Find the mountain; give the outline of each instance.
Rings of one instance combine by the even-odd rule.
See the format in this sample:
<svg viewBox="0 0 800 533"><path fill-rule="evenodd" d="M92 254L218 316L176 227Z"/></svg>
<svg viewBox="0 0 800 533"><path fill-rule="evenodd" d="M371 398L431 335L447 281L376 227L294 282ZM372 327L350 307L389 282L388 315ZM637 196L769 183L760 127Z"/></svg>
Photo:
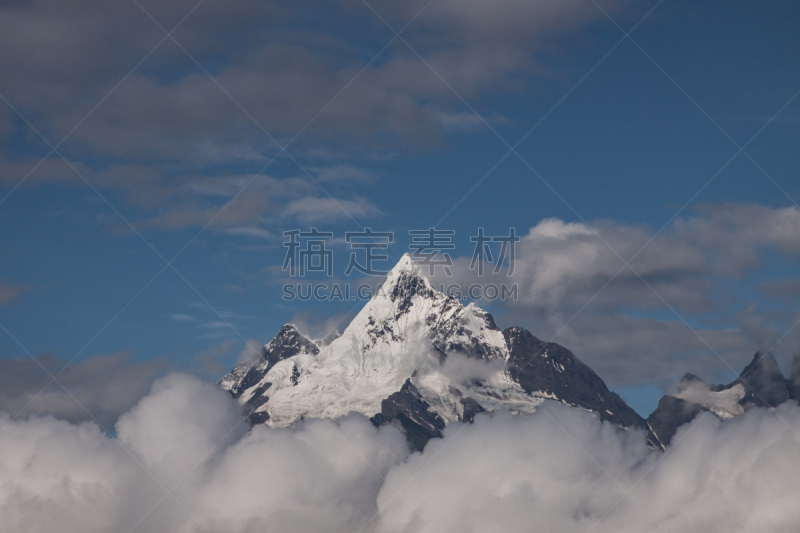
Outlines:
<svg viewBox="0 0 800 533"><path fill-rule="evenodd" d="M662 397L656 409L647 419L648 424L664 447L669 443L680 426L691 421L701 412L708 411L723 419L727 419L743 413L753 407L773 408L790 399L800 399L800 355L794 358L791 377L787 380L783 375L774 357L768 352L757 352L750 364L745 367L737 379L726 385L712 385L691 374L686 374L677 385L675 394Z"/></svg>
<svg viewBox="0 0 800 533"><path fill-rule="evenodd" d="M419 450L432 437L440 437L445 426L456 421L471 421L478 412L505 409L518 413L530 413L548 399L588 410L623 428L637 428L647 432L651 441L656 442L645 421L569 350L557 344L542 342L523 328L513 327L501 332L490 314L473 304L463 306L459 300L437 291L406 253L388 275L385 282L344 331L327 345L310 340L289 323L256 356L236 367L219 381L244 407L252 424L265 423L274 426L290 426L305 417L338 418L354 411L367 415L375 425L398 423L404 428L410 443Z"/></svg>
<svg viewBox="0 0 800 533"><path fill-rule="evenodd" d="M242 402L248 412L251 423L258 423L265 422L269 418L267 412L258 410L270 399L265 393L273 383L262 380L276 364L284 360L306 354L315 357L319 352L319 345L304 336L290 323L281 328L275 338L263 347L259 354L236 366L231 373L222 378L219 383L224 389L229 391ZM297 366L292 364L290 381L297 378Z"/></svg>

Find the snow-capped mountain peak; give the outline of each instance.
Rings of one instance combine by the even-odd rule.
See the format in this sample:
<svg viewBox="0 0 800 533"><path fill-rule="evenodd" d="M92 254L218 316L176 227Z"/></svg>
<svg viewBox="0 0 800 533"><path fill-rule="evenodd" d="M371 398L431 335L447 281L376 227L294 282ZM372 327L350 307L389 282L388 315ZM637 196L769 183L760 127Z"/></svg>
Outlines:
<svg viewBox="0 0 800 533"><path fill-rule="evenodd" d="M381 402L402 389L406 381L424 390L423 396L440 405L440 414L446 421L459 419L458 409L448 390L453 381L445 376L443 364L449 353L498 361L496 372L502 374L507 352L502 333L488 314L473 305L465 307L457 300L437 291L406 254L387 276L386 280L339 337L320 350L291 326L284 326L277 337L264 348L266 353L287 341L294 348L290 357L260 358L247 371L250 375L264 373L258 381L248 380L237 387L232 385L245 371L238 368L221 382L247 403L256 393L269 399L254 409L256 417L273 425L290 425L301 417L339 417L355 410L371 417L381 412Z"/></svg>
<svg viewBox="0 0 800 533"><path fill-rule="evenodd" d="M540 379L533 379L523 369L532 346L546 345L520 328L515 328L510 337L497 328L491 315L472 303L466 305L436 289L407 253L388 274L385 281L342 333L326 346L310 340L289 324L255 357L239 365L219 382L246 407L252 422L286 427L305 417L337 418L352 412L361 412L379 425L396 419L405 427L411 441L419 446L432 436L438 436L445 425L458 420L470 420L478 412L503 408L518 412L531 412L546 399L556 399L572 405L580 405L564 387L569 383L594 382L591 398L601 397L603 409L598 415L606 420L627 408L619 425L645 427L644 421L607 389L600 378L564 348L550 343L546 346L561 357L557 364L539 368ZM519 330L534 339L516 347L516 355L510 351L509 339L519 337ZM564 381L566 367L581 372L581 379ZM597 399L584 407L592 411ZM560 377L547 377L556 372Z"/></svg>

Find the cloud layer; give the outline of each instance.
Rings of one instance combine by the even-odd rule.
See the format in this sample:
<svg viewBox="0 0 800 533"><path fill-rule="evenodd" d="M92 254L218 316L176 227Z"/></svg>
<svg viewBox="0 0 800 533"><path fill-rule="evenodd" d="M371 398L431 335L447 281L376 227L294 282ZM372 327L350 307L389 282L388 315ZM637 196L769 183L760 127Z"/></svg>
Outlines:
<svg viewBox="0 0 800 533"><path fill-rule="evenodd" d="M155 378L166 370L166 362L162 359L153 359L143 362L132 361L129 353L119 353L91 357L66 366L67 361L50 355L37 356L38 363L31 358L0 358L0 410L15 416L25 417L32 413L48 414L73 422L89 420L93 417L105 427L111 428L121 414L127 411L146 394ZM58 383L51 382L51 376L57 376Z"/></svg>
<svg viewBox="0 0 800 533"><path fill-rule="evenodd" d="M49 417L12 421L2 414L0 437L0 531L72 532L129 531L223 532L270 531L318 532L323 531L407 532L528 531L532 528L570 532L608 532L691 531L718 532L793 531L800 516L796 503L798 496L800 407L786 404L774 411L756 410L726 422L704 415L680 430L666 454L647 449L642 433L622 432L580 410L547 403L530 417L500 413L479 415L473 425L449 425L443 439L431 441L423 453L409 454L403 435L396 427L375 428L361 415L335 421L307 420L294 429L272 429L262 425L247 433L236 403L215 385L186 375L169 375L156 383L150 393L118 421L118 440L107 437L92 422L75 425Z"/></svg>
<svg viewBox="0 0 800 533"><path fill-rule="evenodd" d="M523 325L545 340L553 340L570 348L615 387L655 383L667 387L687 371L721 382L746 365L757 350L772 350L784 362L800 350L797 333L782 337L800 318L794 304L800 303L792 274L800 258L800 210L796 207L777 208L742 204L703 205L660 230L608 220L585 223L546 219L531 228L518 244L514 274L506 278L506 270L479 279L466 258L461 263L459 283L518 283L519 299L501 308L499 318L504 325ZM759 284L748 281L767 265L774 271L773 276L787 278Z"/></svg>
<svg viewBox="0 0 800 533"><path fill-rule="evenodd" d="M14 185L33 170L28 182L82 182L72 169L57 157L39 161L50 150L26 122L54 145L65 139L59 150L81 174L101 189L119 192L143 212L140 227L174 229L203 225L242 226L257 224L259 218L280 216L310 222L343 219L342 205L357 219L379 216L380 210L353 190L352 185L372 181L373 173L363 167L364 153L440 145L446 131L454 131L453 113L464 109L447 85L400 40L384 49L394 33L384 22L398 31L419 14L403 36L454 89L466 97L521 90L520 74L538 72L537 62L554 40L603 19L601 10L577 1L508 2L503 9L487 9L479 2L407 2L402 5L380 1L372 5L346 0L310 4L244 1L233 6L191 0L163 3L147 1L111 4L89 0L6 2L0 8L0 94L7 103L0 111L0 137L9 143L0 153L0 179ZM286 180L297 174L305 183L287 198L268 177L260 181L215 219L223 200L192 188L196 182L240 183L226 200L279 153L281 147L302 132L302 137L281 160L292 170L269 168ZM294 158L300 159L309 173L332 193L325 193L295 167ZM309 151L306 139L330 149ZM624 3L614 1L604 8L616 13ZM328 23L320 25L316 13L324 13Z"/></svg>

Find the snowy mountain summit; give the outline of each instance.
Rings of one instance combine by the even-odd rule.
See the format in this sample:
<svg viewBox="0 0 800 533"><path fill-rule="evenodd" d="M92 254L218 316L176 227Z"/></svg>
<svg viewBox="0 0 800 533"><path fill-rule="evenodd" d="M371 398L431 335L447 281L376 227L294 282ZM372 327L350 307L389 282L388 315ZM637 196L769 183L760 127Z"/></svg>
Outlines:
<svg viewBox="0 0 800 533"><path fill-rule="evenodd" d="M441 436L442 428L454 421L471 421L478 412L506 409L519 413L530 413L548 399L593 411L600 418L627 428L647 429L647 424L587 366L580 362L570 351L554 343L544 343L522 328L499 330L490 314L471 303L464 307L459 300L438 292L406 253L388 275L385 282L344 331L327 346L309 339L288 323L256 356L236 366L219 384L242 403L252 423L265 423L272 426L288 426L305 417L337 418L356 411L369 417L377 425L399 421L413 446L421 448L429 438Z"/></svg>

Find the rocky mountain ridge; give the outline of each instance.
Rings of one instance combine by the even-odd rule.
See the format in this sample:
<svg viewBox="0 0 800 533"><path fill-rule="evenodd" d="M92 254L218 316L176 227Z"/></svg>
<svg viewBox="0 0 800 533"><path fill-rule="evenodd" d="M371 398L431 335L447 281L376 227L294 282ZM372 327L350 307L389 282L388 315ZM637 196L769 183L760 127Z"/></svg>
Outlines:
<svg viewBox="0 0 800 533"><path fill-rule="evenodd" d="M463 306L460 301L437 291L406 254L389 274L385 282L339 337L326 345L310 340L289 323L254 357L238 365L220 380L220 385L240 401L251 423L283 427L308 417L337 418L357 411L369 417L375 424L398 423L404 428L411 444L419 450L429 438L441 436L443 428L454 421L471 421L479 412L505 409L521 414L532 412L546 401L556 401L593 412L599 418L627 429L641 429L654 444L658 444L645 421L569 350L557 344L543 342L521 327L498 329L491 315L473 304Z"/></svg>
<svg viewBox="0 0 800 533"><path fill-rule="evenodd" d="M680 426L689 422L702 412L708 411L723 419L728 419L741 414L752 408L773 408L791 399L800 401L800 356L794 356L790 378L785 378L775 358L769 352L757 352L752 360L743 370L737 379L728 384L713 385L692 374L686 374L677 385L675 393L661 398L657 408L647 419L648 424L661 443L665 446L669 444Z"/></svg>

